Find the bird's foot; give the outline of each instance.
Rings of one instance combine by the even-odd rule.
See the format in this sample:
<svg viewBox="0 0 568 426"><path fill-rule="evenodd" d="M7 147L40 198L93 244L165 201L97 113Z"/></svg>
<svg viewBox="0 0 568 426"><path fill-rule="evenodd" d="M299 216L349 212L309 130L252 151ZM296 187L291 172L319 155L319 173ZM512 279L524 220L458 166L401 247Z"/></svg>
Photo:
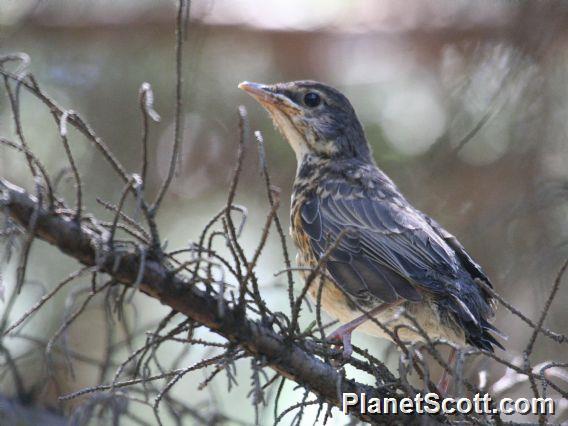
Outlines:
<svg viewBox="0 0 568 426"><path fill-rule="evenodd" d="M437 385L437 389L439 394L441 397L445 397L448 395L448 391L451 379L449 375L445 374L444 374L440 380Z"/></svg>
<svg viewBox="0 0 568 426"><path fill-rule="evenodd" d="M442 397L446 397L448 394L448 390L452 381L452 378L448 370L444 369L441 377L437 385L438 392ZM448 365L453 368L455 364L457 353L456 349L452 348L449 357L448 361Z"/></svg>
<svg viewBox="0 0 568 426"><path fill-rule="evenodd" d="M348 324L347 324L340 327L333 332L328 336L328 340L333 344L339 344L343 346L342 358L345 360L349 359L353 351L351 343L351 335L354 329Z"/></svg>

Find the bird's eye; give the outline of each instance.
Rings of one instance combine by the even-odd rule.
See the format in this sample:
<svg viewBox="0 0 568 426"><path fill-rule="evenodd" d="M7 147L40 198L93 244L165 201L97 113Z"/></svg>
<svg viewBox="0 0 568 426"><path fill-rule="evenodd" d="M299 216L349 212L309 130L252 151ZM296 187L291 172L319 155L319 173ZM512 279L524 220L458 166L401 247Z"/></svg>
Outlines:
<svg viewBox="0 0 568 426"><path fill-rule="evenodd" d="M313 108L318 106L321 102L321 98L317 93L313 92L308 92L304 97L304 102L306 106Z"/></svg>

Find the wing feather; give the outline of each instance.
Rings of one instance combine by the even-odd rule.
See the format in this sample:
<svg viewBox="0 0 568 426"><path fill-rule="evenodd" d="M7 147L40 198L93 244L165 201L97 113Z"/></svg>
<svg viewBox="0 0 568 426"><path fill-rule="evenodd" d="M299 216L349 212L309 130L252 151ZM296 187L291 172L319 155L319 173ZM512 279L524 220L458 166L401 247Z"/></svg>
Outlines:
<svg viewBox="0 0 568 426"><path fill-rule="evenodd" d="M420 290L441 291L440 273L450 276L455 276L457 265L454 253L419 213L407 208L401 201L381 197L378 192L348 190L346 182L336 181L326 183L325 190L319 195L315 193L302 205L301 216L304 229L311 239L312 248L317 256L321 256L347 226L349 231L343 238L329 260L333 262L329 270L332 277L347 290L357 296L367 292L384 301L392 301L402 298L415 301L422 300Z"/></svg>
<svg viewBox="0 0 568 426"><path fill-rule="evenodd" d="M377 173L375 187L359 185L339 179L327 181L318 191L311 193L301 207L302 228L310 238L310 245L316 258L320 258L333 243L337 245L327 261L328 272L338 284L354 297L366 299L372 297L388 303L401 299L420 301L426 291L434 299L443 318L449 317L465 331L467 343L489 350L495 345L502 347L489 333L497 331L486 320L492 315L491 296L477 283L478 279L490 284L482 268L471 258L456 238L427 216L410 206L395 188ZM337 244L337 239L345 229L349 230Z"/></svg>

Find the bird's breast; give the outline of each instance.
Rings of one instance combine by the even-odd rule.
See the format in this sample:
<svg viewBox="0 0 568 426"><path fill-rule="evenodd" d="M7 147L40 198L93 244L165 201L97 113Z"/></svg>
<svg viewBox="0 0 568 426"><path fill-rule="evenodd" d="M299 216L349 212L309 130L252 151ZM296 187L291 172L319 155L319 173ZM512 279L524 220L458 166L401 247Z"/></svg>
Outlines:
<svg viewBox="0 0 568 426"><path fill-rule="evenodd" d="M302 264L308 267L315 267L317 264L317 260L314 256L311 247L310 238L303 229L301 215L301 200L296 200L292 202L291 217L291 228L290 230L291 236L299 252L298 254L300 258L297 260L300 260Z"/></svg>

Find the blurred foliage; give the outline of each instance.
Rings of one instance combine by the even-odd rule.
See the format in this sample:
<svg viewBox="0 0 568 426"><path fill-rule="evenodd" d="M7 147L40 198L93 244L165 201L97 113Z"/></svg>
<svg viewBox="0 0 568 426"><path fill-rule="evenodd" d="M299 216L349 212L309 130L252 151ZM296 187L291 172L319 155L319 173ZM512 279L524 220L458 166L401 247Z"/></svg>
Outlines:
<svg viewBox="0 0 568 426"><path fill-rule="evenodd" d="M264 132L273 182L283 189L282 200L288 199L296 167L293 155L262 110L235 87L242 80L269 82L307 78L328 82L346 93L363 121L377 161L415 205L431 215L458 237L489 273L497 290L535 319L563 257L567 255L568 136L568 8L564 2L464 2L460 1L328 3L314 0L307 2L265 2L257 8L249 1L195 2L196 18L190 25L185 75L187 104L181 166L158 223L171 248L181 246L194 239L208 217L224 203L226 187L235 155L236 106L243 102L250 108L252 126ZM83 114L130 171L136 170L140 161L138 91L142 82L151 82L162 121L151 129L151 153L157 166L150 171L149 190L156 190L166 172L172 132L174 67L172 41L173 3L144 1L18 2L7 0L0 5L0 52L24 51L32 58L31 69L59 104ZM28 140L53 175L67 164L50 116L24 93L22 109ZM71 133L70 140L89 192L117 202L120 195L107 165L80 135ZM39 244L33 253L30 280L38 284L24 290L31 304L43 286L62 277L70 261ZM246 160L239 202L248 206L252 223L260 223L265 212L265 197L253 149ZM73 347L92 356L100 354L105 336L97 334L105 312L94 312L78 323L69 338ZM226 411L238 411L246 421L252 415L244 402L246 392L220 396L221 402L196 390L193 383L181 383L174 392L211 404L227 404ZM266 284L267 303L276 308L285 304L285 292L269 286L283 284L283 278L272 275L283 266L277 254L262 259L260 281ZM62 297L25 326L30 335L45 336L57 329L66 300ZM30 188L20 156L0 146L0 168L2 175ZM568 290L562 287L549 315L548 326L567 332ZM508 326L511 316L500 310L496 325L511 337L507 344L512 355L522 348L528 336ZM142 297L138 299L139 324L150 324L165 313ZM76 371L76 381L61 378L68 390L92 383L94 373L86 366ZM10 138L11 120L5 96L0 96L0 129ZM546 340L535 350L538 362L548 359L555 347ZM366 345L379 355L389 356L386 343L367 339ZM87 209L103 217L112 217L91 198L86 200ZM9 288L14 278L14 264L2 271L3 285ZM42 365L30 361L28 381L32 384ZM67 196L73 197L72 180L64 178L61 184ZM278 253L276 240L270 242L268 253ZM1 392L10 390L9 380L0 383ZM46 403L54 403L54 394L43 396ZM283 398L297 398L290 387ZM244 239L258 237L249 230ZM286 206L279 213L287 221ZM53 262L43 262L48 252ZM14 315L27 309L20 305Z"/></svg>

